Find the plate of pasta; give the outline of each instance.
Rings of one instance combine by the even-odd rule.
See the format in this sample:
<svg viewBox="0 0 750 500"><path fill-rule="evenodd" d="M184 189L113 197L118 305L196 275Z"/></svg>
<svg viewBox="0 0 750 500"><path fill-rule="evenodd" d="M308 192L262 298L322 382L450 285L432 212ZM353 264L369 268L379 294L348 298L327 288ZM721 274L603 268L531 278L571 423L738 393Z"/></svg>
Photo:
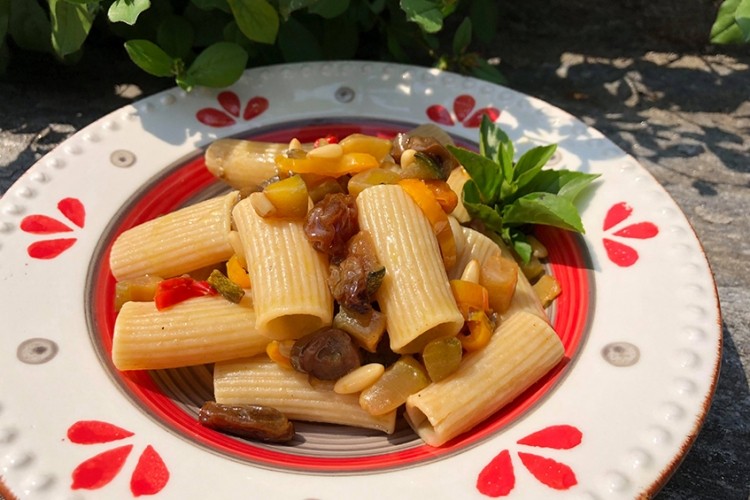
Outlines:
<svg viewBox="0 0 750 500"><path fill-rule="evenodd" d="M251 68L230 89L167 90L114 112L80 131L34 165L0 200L0 263L3 375L0 381L0 477L8 495L30 498L232 497L243 491L274 498L328 498L356 491L361 498L602 498L632 498L652 495L667 481L701 428L717 380L722 338L715 285L701 245L678 206L642 166L595 130L557 108L507 88L437 70L393 64L343 61Z"/></svg>

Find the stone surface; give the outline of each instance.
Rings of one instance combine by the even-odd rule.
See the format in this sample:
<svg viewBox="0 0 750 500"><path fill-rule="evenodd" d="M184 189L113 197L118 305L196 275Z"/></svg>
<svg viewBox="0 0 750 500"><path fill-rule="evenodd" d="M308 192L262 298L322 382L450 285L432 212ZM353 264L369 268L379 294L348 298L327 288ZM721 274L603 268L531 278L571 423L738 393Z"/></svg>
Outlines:
<svg viewBox="0 0 750 500"><path fill-rule="evenodd" d="M722 370L712 405L700 434L678 470L658 495L659 500L715 498L745 500L750 497L750 396L748 381L750 369L750 223L750 57L747 48L705 48L701 39L715 11L715 1L688 1L681 18L662 16L677 12L673 1L671 12L663 2L624 1L607 16L591 14L589 1L547 2L546 16L534 18L536 1L514 12L503 12L510 28L497 37L495 54L512 87L564 109L600 131L643 164L669 192L688 217L703 244L715 276L723 314L724 349ZM33 163L67 137L103 115L140 97L173 85L170 81L153 79L134 69L129 61L90 51L79 66L59 67L42 58L28 57L11 61L9 80L0 82L0 195ZM658 15L638 16L639 9Z"/></svg>

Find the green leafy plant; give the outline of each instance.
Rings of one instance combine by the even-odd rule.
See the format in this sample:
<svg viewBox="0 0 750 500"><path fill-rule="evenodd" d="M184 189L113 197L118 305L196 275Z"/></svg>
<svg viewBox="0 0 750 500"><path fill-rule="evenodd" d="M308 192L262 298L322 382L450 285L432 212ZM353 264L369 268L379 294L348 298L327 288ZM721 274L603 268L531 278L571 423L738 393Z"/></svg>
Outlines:
<svg viewBox="0 0 750 500"><path fill-rule="evenodd" d="M522 154L516 162L514 144L500 127L484 115L480 128L480 152L476 153L466 149L448 146L472 178L463 186L462 201L471 217L484 223L486 229L495 233L514 249L524 262L529 263L532 250L525 236L525 230L530 224L547 225L582 233L584 229L579 213L574 203L580 192L600 175L560 169L556 170L543 168L557 149L556 144L535 147Z"/></svg>
<svg viewBox="0 0 750 500"><path fill-rule="evenodd" d="M710 32L711 42L719 44L727 44L750 43L750 0L725 0L721 5L718 11L717 16Z"/></svg>
<svg viewBox="0 0 750 500"><path fill-rule="evenodd" d="M491 41L497 29L496 7L491 0L123 0L0 0L0 70L14 51L33 51L51 53L63 63L76 63L91 36L121 40L128 55L135 64L153 76L173 78L182 88L190 89L197 85L223 88L237 80L246 67L286 62L345 59L384 60L433 66L503 83L503 76L481 54L480 48Z"/></svg>

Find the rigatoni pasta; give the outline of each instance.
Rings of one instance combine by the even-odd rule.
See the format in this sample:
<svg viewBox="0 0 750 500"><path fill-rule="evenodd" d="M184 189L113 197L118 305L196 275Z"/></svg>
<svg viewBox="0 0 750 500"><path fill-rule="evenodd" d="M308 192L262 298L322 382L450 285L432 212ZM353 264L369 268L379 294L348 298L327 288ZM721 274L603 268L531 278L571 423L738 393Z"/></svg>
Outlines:
<svg viewBox="0 0 750 500"><path fill-rule="evenodd" d="M359 394L339 394L333 391L333 383L319 382L315 385L310 384L307 375L283 368L263 355L250 358L228 361L216 364L214 370L214 387L216 402L223 404L250 404L273 407L281 411L291 419L298 420L339 424L374 429L390 434L395 430L396 410L383 415L372 416L359 405Z"/></svg>
<svg viewBox="0 0 750 500"><path fill-rule="evenodd" d="M113 274L118 281L149 275L154 275L164 278L175 276L225 261L232 256L233 250L228 238L231 227L231 211L238 198L237 191L210 199L175 211L139 225L124 232L114 242L110 255L110 266Z"/></svg>
<svg viewBox="0 0 750 500"><path fill-rule="evenodd" d="M157 310L153 302L128 302L124 304L118 316L113 335L112 358L116 367L121 370L143 370L172 368L210 363L240 356L250 356L264 352L268 341L255 327L255 314L248 300L236 305L219 296L194 297L163 311Z"/></svg>
<svg viewBox="0 0 750 500"><path fill-rule="evenodd" d="M564 352L562 344L554 330L542 319L530 313L518 312L502 323L485 348L467 355L456 372L441 381L433 383L418 393L409 396L406 403L406 415L410 424L424 441L433 446L439 446L456 436L470 429L510 402L544 375L562 359Z"/></svg>
<svg viewBox="0 0 750 500"><path fill-rule="evenodd" d="M323 255L315 251L306 240L301 220L264 218L258 215L252 204L252 198L260 194L256 193L237 204L232 213L243 247L253 289L253 297L256 314L256 327L269 338L278 340L299 338L333 322L333 300L327 285L327 264Z"/></svg>
<svg viewBox="0 0 750 500"><path fill-rule="evenodd" d="M357 198L360 227L372 237L378 258L388 271L377 293L378 303L385 314L391 349L398 353L411 353L420 351L426 343L436 338L455 335L460 329L464 321L452 295L439 249L431 228L419 208L399 185L380 185L366 189Z"/></svg>
<svg viewBox="0 0 750 500"><path fill-rule="evenodd" d="M334 145L323 139L312 151L295 140L288 145L225 139L216 141L206 152L207 169L239 191L209 199L124 232L113 245L111 261L114 277L135 284L144 275L162 276L150 301L140 287L121 308L114 329L112 359L120 370L150 370L213 363L214 400L228 409L243 405L272 407L291 419L354 426L393 433L400 413L427 444L438 447L489 417L550 371L563 357L563 347L533 289L504 245L467 226L469 215L458 199L468 175L439 141L423 138L384 139L355 134ZM511 262L511 267L498 266L499 258Z"/></svg>

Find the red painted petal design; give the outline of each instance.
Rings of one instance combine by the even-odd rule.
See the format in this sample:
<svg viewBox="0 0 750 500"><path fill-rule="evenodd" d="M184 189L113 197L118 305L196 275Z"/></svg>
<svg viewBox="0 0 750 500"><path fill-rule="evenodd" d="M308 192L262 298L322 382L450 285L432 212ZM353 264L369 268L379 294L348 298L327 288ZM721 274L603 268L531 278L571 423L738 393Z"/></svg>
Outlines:
<svg viewBox="0 0 750 500"><path fill-rule="evenodd" d="M561 490L566 490L577 484L577 479L572 469L566 465L551 459L528 453L519 452L518 454L524 465L534 477L544 484L554 489Z"/></svg>
<svg viewBox="0 0 750 500"><path fill-rule="evenodd" d="M642 222L630 225L614 233L614 235L628 238L647 239L655 237L659 232L658 227L654 224L650 222Z"/></svg>
<svg viewBox="0 0 750 500"><path fill-rule="evenodd" d="M72 246L77 240L76 238L68 238L64 239L60 239L46 240L33 243L27 247L27 252L30 257L44 260L53 259Z"/></svg>
<svg viewBox="0 0 750 500"><path fill-rule="evenodd" d="M500 114L500 110L492 107L487 107L478 110L469 118L463 123L465 127L470 128L478 128L481 124L482 118L485 114L493 122L499 118Z"/></svg>
<svg viewBox="0 0 750 500"><path fill-rule="evenodd" d="M445 125L450 126L454 125L454 122L448 110L444 106L440 105L433 105L427 108L426 112L429 119L437 123Z"/></svg>
<svg viewBox="0 0 750 500"><path fill-rule="evenodd" d="M213 108L203 108L197 112L196 117L198 120L206 125L214 127L223 127L233 125L236 121L224 112Z"/></svg>
<svg viewBox="0 0 750 500"><path fill-rule="evenodd" d="M72 489L99 489L107 484L119 473L132 449L133 445L126 445L120 447L105 451L83 462L76 467L72 474Z"/></svg>
<svg viewBox="0 0 750 500"><path fill-rule="evenodd" d="M484 467L478 476L476 486L479 492L487 496L494 497L506 496L511 492L515 485L515 477L509 451L504 449Z"/></svg>
<svg viewBox="0 0 750 500"><path fill-rule="evenodd" d="M472 96L468 95L461 95L455 98L453 105L454 112L458 121L461 122L471 113L475 106L475 100Z"/></svg>
<svg viewBox="0 0 750 500"><path fill-rule="evenodd" d="M568 425L551 426L531 434L518 441L518 444L539 447L558 449L570 449L580 445L582 438L582 434L580 430L575 427Z"/></svg>
<svg viewBox="0 0 750 500"><path fill-rule="evenodd" d="M239 97L234 92L228 91L222 91L217 97L217 99L222 108L235 117L239 117L240 113L241 105Z"/></svg>
<svg viewBox="0 0 750 500"><path fill-rule="evenodd" d="M254 118L260 115L268 109L269 103L267 99L263 97L252 97L248 102L245 109L243 116L244 120L249 120Z"/></svg>
<svg viewBox="0 0 750 500"><path fill-rule="evenodd" d="M77 444L93 444L109 442L123 439L132 436L133 433L112 424L101 421L92 420L88 421L79 421L70 426L66 435L70 441Z"/></svg>
<svg viewBox="0 0 750 500"><path fill-rule="evenodd" d="M85 222L85 209L82 203L77 198L66 198L59 201L57 206L61 213L78 227L83 229Z"/></svg>
<svg viewBox="0 0 750 500"><path fill-rule="evenodd" d="M20 226L23 232L35 234L52 234L72 231L72 228L54 218L44 215L30 215L23 219Z"/></svg>
<svg viewBox="0 0 750 500"><path fill-rule="evenodd" d="M608 211L604 221L603 228L606 231L627 218L632 214L633 209L626 202L621 202L612 206Z"/></svg>
<svg viewBox="0 0 750 500"><path fill-rule="evenodd" d="M638 260L639 256L636 250L629 246L606 238L604 238L603 243L608 256L612 262L622 267L628 267L633 265Z"/></svg>
<svg viewBox="0 0 750 500"><path fill-rule="evenodd" d="M170 476L168 469L160 456L150 444L143 452L140 457L131 478L130 487L133 495L137 497L143 495L153 495L159 493L166 485Z"/></svg>

